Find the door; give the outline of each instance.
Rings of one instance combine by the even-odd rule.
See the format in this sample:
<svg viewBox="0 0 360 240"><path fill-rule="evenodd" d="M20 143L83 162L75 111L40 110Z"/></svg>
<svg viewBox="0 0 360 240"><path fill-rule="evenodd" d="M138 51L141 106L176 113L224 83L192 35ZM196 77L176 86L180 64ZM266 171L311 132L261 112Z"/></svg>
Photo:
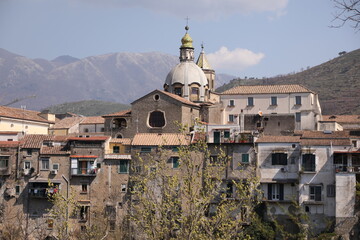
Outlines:
<svg viewBox="0 0 360 240"><path fill-rule="evenodd" d="M220 133L221 132L218 131L214 132L214 143L220 143Z"/></svg>

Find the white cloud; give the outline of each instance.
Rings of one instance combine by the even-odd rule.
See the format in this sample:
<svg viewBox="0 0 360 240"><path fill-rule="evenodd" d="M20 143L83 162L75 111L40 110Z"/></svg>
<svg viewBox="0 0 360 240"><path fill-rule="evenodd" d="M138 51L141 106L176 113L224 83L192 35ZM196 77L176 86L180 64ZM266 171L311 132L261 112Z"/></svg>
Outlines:
<svg viewBox="0 0 360 240"><path fill-rule="evenodd" d="M237 48L231 51L226 47L222 46L219 50L214 53L207 54L208 61L217 72L222 71L227 71L237 73L251 66L258 64L266 56L262 53L255 53L247 49Z"/></svg>
<svg viewBox="0 0 360 240"><path fill-rule="evenodd" d="M181 1L165 0L95 0L78 0L95 3L103 5L108 5L126 8L136 7L143 8L156 12L162 12L181 17L189 16L193 19L207 19L211 18L224 17L235 14L249 14L255 12L276 12L274 13L282 12L286 7L288 3L288 0L183 0Z"/></svg>

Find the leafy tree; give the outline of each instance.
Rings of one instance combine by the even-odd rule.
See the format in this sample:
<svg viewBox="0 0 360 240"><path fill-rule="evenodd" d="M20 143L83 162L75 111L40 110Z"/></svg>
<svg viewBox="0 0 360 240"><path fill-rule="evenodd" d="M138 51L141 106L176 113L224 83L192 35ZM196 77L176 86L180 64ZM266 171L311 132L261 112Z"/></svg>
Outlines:
<svg viewBox="0 0 360 240"><path fill-rule="evenodd" d="M216 163L210 164L210 152L205 141L200 139L195 144L181 144L180 138L176 161L180 166L174 165L173 151L168 147L159 145L155 152L146 155L140 154L134 159L130 179L132 184L129 217L132 228L137 230L135 235L141 239L248 239L249 235L244 230L244 226L250 222L253 216L253 209L259 201L258 194L259 180L253 176L246 179L228 180L235 189L233 196L229 196L229 192L224 181L225 171L230 159L225 153L220 150Z"/></svg>

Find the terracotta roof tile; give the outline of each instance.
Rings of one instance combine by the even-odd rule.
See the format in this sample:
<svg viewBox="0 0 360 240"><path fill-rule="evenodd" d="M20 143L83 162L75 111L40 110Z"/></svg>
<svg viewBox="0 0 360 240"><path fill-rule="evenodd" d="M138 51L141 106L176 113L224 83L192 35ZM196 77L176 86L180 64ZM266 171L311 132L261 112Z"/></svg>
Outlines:
<svg viewBox="0 0 360 240"><path fill-rule="evenodd" d="M237 86L228 90L224 91L221 95L232 95L259 94L272 94L293 93L314 93L314 92L300 85L296 84L293 84L289 85L247 85Z"/></svg>
<svg viewBox="0 0 360 240"><path fill-rule="evenodd" d="M12 148L15 148L19 146L20 142L18 141L0 141L0 147L5 148L10 148L8 147Z"/></svg>
<svg viewBox="0 0 360 240"><path fill-rule="evenodd" d="M55 123L53 127L49 128L52 129L67 129L73 127L75 125L80 123L83 119L82 117L67 117Z"/></svg>
<svg viewBox="0 0 360 240"><path fill-rule="evenodd" d="M29 135L25 135L24 138L21 139L21 147L24 148L33 148L40 149L44 140L52 140L53 138L53 136L46 135L32 134L27 134Z"/></svg>
<svg viewBox="0 0 360 240"><path fill-rule="evenodd" d="M56 146L50 147L46 146L42 146L40 150L40 154L49 155L69 155L70 153L71 152L67 150L63 147L65 146Z"/></svg>
<svg viewBox="0 0 360 240"><path fill-rule="evenodd" d="M324 131L304 131L301 138L303 139L307 138L312 139L336 139L340 138L344 139L349 138L349 132L347 131L328 131L330 132Z"/></svg>
<svg viewBox="0 0 360 240"><path fill-rule="evenodd" d="M85 124L104 124L105 120L102 116L92 116L90 117L84 117L82 123L81 121L80 125Z"/></svg>
<svg viewBox="0 0 360 240"><path fill-rule="evenodd" d="M301 139L301 142L300 142L302 146L340 146L347 146L351 145L349 139Z"/></svg>
<svg viewBox="0 0 360 240"><path fill-rule="evenodd" d="M168 96L172 98L185 104L199 107L200 105L196 103L190 101L182 97L172 93L160 90L157 90Z"/></svg>
<svg viewBox="0 0 360 240"><path fill-rule="evenodd" d="M105 141L109 138L111 137L105 136L91 136L89 137L69 137L68 140L71 141Z"/></svg>
<svg viewBox="0 0 360 240"><path fill-rule="evenodd" d="M160 134L156 133L139 133L134 136L132 143L132 145L137 146L160 146L158 145L167 146L189 145L190 141L190 137L184 134L170 133L164 133Z"/></svg>
<svg viewBox="0 0 360 240"><path fill-rule="evenodd" d="M16 135L20 133L21 132L9 131L0 131L0 135Z"/></svg>
<svg viewBox="0 0 360 240"><path fill-rule="evenodd" d="M274 142L283 143L296 143L300 142L300 137L298 136L262 136L256 140L256 143L276 143Z"/></svg>
<svg viewBox="0 0 360 240"><path fill-rule="evenodd" d="M22 109L9 107L1 106L0 107L0 116L5 117L18 119L22 119L39 122L50 123L54 123L51 121L49 121L39 116L40 112Z"/></svg>
<svg viewBox="0 0 360 240"><path fill-rule="evenodd" d="M109 114L101 116L104 117L127 117L131 116L131 110L129 109L130 110L126 110L122 111Z"/></svg>
<svg viewBox="0 0 360 240"><path fill-rule="evenodd" d="M131 143L132 139L128 138L112 138L110 141L110 143L121 143L125 145L131 145Z"/></svg>
<svg viewBox="0 0 360 240"><path fill-rule="evenodd" d="M360 123L360 115L323 115L322 117L322 121L329 121L341 123Z"/></svg>

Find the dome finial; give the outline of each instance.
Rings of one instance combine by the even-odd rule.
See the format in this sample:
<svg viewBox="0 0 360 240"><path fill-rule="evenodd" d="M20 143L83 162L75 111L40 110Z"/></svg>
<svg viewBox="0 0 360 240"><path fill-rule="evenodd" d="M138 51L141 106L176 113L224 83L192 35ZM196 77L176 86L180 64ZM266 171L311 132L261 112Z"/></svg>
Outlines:
<svg viewBox="0 0 360 240"><path fill-rule="evenodd" d="M188 15L185 19L186 19L186 24L185 28L186 32L186 34L189 29L188 23L189 19Z"/></svg>

